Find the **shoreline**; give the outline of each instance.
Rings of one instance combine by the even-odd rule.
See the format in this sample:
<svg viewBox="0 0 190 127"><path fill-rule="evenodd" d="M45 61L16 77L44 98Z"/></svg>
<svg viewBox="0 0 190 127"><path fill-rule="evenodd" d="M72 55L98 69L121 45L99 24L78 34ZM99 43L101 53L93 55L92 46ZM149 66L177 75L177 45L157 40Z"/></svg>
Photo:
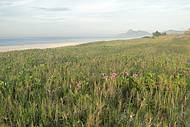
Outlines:
<svg viewBox="0 0 190 127"><path fill-rule="evenodd" d="M22 44L16 45L0 45L0 53L3 52L18 51L24 50L35 49L41 49L56 48L68 46L75 46L81 44L94 42L105 41L123 40L127 40L136 39L138 38L106 38L108 39L103 39L91 40L77 41L77 42L75 41L61 42L62 41L58 42L52 43L54 42L49 43L45 43L39 44L38 43L34 44L26 44L20 45Z"/></svg>
<svg viewBox="0 0 190 127"><path fill-rule="evenodd" d="M4 52L15 51L27 50L32 49L42 49L55 48L62 47L71 46L75 46L83 43L51 43L49 44L31 44L21 45L7 46L0 46L0 52Z"/></svg>

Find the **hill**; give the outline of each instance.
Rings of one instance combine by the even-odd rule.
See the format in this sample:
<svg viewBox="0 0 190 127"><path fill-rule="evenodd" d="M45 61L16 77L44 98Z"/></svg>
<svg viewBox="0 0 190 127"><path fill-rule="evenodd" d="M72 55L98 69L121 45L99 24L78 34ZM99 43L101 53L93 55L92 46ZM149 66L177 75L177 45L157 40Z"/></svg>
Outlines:
<svg viewBox="0 0 190 127"><path fill-rule="evenodd" d="M167 31L164 32L168 35L177 34L184 34L184 31L171 30L169 30Z"/></svg>
<svg viewBox="0 0 190 127"><path fill-rule="evenodd" d="M121 37L132 38L140 38L146 36L151 36L151 34L145 31L139 31L141 30L137 31L131 29L125 33L120 34L117 36Z"/></svg>

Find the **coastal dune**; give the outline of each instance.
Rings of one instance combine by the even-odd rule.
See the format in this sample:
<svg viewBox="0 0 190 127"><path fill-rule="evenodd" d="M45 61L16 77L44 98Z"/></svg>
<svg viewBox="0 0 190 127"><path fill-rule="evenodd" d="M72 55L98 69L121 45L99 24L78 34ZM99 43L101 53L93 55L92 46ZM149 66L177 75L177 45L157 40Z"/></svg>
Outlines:
<svg viewBox="0 0 190 127"><path fill-rule="evenodd" d="M35 49L41 49L54 48L61 47L70 46L74 46L79 44L81 43L52 43L48 44L31 44L21 45L7 46L0 46L0 52L16 51L20 50Z"/></svg>

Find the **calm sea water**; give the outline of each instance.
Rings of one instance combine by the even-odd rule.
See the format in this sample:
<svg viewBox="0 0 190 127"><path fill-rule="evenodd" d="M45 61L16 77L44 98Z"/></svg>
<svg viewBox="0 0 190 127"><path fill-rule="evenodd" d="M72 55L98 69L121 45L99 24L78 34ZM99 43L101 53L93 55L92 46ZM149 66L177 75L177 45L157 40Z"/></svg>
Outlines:
<svg viewBox="0 0 190 127"><path fill-rule="evenodd" d="M21 38L0 38L0 46L12 46L19 45L36 44L44 44L61 43L83 43L99 41L117 40L123 40L128 39L130 38L126 38L110 37L25 37Z"/></svg>

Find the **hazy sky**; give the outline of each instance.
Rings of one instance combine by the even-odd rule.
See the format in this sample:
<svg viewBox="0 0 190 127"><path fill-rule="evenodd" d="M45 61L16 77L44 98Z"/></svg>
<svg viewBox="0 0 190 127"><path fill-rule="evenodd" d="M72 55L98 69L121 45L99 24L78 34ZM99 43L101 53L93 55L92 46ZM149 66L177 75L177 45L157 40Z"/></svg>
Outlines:
<svg viewBox="0 0 190 127"><path fill-rule="evenodd" d="M0 37L13 36L84 36L120 33L125 32L129 29L142 30L146 30L151 32L155 30L163 31L169 29L185 30L190 27L190 0L0 0Z"/></svg>

